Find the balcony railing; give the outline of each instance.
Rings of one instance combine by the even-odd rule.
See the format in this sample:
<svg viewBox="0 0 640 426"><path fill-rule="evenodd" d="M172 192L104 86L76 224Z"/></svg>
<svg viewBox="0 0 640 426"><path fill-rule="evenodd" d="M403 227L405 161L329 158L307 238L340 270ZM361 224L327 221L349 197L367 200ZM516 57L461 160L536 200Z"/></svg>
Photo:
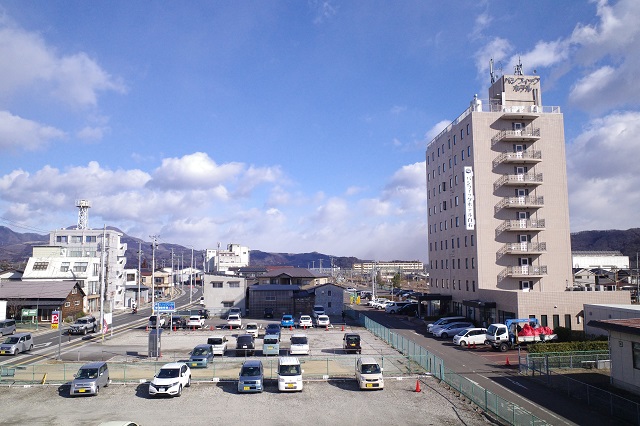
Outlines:
<svg viewBox="0 0 640 426"><path fill-rule="evenodd" d="M538 150L533 150L529 149L531 150L512 152L504 152L494 159L492 164L494 168L503 163L537 163L542 161L542 152Z"/></svg>
<svg viewBox="0 0 640 426"><path fill-rule="evenodd" d="M494 212L497 212L503 208L535 208L540 207L544 205L544 197L522 196L524 197L504 197L500 202L496 204L494 208Z"/></svg>
<svg viewBox="0 0 640 426"><path fill-rule="evenodd" d="M503 246L498 252L498 257L501 257L506 254L538 254L546 252L546 242L534 243L529 243L526 242L522 243L508 243Z"/></svg>
<svg viewBox="0 0 640 426"><path fill-rule="evenodd" d="M496 236L500 235L502 232L509 231L539 231L545 229L545 219L537 219L533 220L523 219L518 220L507 220L502 223L496 230Z"/></svg>
<svg viewBox="0 0 640 426"><path fill-rule="evenodd" d="M503 269L499 275L499 279L502 279L506 277L513 277L511 278L521 277L525 278L530 277L539 277L547 275L547 266L540 266L529 265L525 266L510 266Z"/></svg>
<svg viewBox="0 0 640 426"><path fill-rule="evenodd" d="M543 183L543 177L542 173L529 173L525 174L514 174L504 175L494 182L494 190L496 190L503 185L531 186L539 185Z"/></svg>
<svg viewBox="0 0 640 426"><path fill-rule="evenodd" d="M492 138L491 146L493 146L497 143L503 141L534 141L540 138L540 128L525 127L525 128L517 130L502 130Z"/></svg>

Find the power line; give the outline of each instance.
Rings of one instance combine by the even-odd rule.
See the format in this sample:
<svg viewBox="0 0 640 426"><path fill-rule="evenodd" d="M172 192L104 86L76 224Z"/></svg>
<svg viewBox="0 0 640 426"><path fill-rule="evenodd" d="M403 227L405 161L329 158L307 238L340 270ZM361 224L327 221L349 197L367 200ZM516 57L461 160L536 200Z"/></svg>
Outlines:
<svg viewBox="0 0 640 426"><path fill-rule="evenodd" d="M4 218L0 218L0 222L3 222L11 226L28 230L35 232L47 234L49 233L49 231L33 227L28 225L24 225Z"/></svg>

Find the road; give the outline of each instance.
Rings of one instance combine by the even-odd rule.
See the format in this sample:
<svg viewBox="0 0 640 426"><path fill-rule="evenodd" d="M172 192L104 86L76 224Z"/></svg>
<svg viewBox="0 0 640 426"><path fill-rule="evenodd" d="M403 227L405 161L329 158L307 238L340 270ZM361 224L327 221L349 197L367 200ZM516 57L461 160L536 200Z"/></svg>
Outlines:
<svg viewBox="0 0 640 426"><path fill-rule="evenodd" d="M483 346L474 350L454 346L449 338L446 341L431 337L425 337L426 326L416 321L407 321L405 317L401 317L363 307L357 307L373 320L422 346L430 352L444 360L446 367L463 376L475 383L531 412L536 416L553 425L583 425L588 424L619 425L619 422L590 409L587 405L541 385L518 374L518 351L497 352L490 348ZM507 357L511 366L507 365Z"/></svg>

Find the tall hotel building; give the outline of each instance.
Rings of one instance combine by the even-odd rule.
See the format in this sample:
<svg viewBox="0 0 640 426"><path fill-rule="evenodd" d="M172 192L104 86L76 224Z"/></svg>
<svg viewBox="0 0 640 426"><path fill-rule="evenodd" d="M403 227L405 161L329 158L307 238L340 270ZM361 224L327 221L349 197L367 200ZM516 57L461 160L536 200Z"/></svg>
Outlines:
<svg viewBox="0 0 640 426"><path fill-rule="evenodd" d="M488 102L474 97L470 107L428 144L426 153L429 265L431 288L429 309L434 313L452 312L467 316L482 325L511 318L537 317L543 325L568 327L575 330L583 328L583 303L630 303L630 293L621 291L573 291L573 283L563 117L559 107L542 105L540 77L523 75L519 64L514 74L492 79Z"/></svg>

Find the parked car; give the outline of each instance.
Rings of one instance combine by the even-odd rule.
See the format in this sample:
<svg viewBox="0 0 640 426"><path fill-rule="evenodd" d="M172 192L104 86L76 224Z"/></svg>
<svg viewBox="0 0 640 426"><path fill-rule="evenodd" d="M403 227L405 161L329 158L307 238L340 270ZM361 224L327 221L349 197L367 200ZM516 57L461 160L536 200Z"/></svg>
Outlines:
<svg viewBox="0 0 640 426"><path fill-rule="evenodd" d="M70 396L85 395L98 395L100 388L108 386L110 380L108 366L106 362L101 361L99 362L93 362L83 365L75 375L71 383L69 392Z"/></svg>
<svg viewBox="0 0 640 426"><path fill-rule="evenodd" d="M319 315L316 320L316 323L317 327L327 327L331 325L329 316L325 315Z"/></svg>
<svg viewBox="0 0 640 426"><path fill-rule="evenodd" d="M205 324L205 319L200 317L199 315L194 315L196 316L190 316L186 324L187 328L203 328Z"/></svg>
<svg viewBox="0 0 640 426"><path fill-rule="evenodd" d="M466 328L475 326L472 322L468 321L462 322L455 322L438 328L438 327L435 328L433 334L436 337L440 337L446 339L455 335Z"/></svg>
<svg viewBox="0 0 640 426"><path fill-rule="evenodd" d="M281 332L281 327L279 324L275 323L268 323L265 329L265 335L275 335L273 334L280 336Z"/></svg>
<svg viewBox="0 0 640 426"><path fill-rule="evenodd" d="M304 371L301 367L299 359L295 357L280 357L278 363L278 368L277 372L278 380L278 390L282 392L287 391L303 391L303 385L302 374Z"/></svg>
<svg viewBox="0 0 640 426"><path fill-rule="evenodd" d="M11 335L15 333L16 329L16 323L14 319L7 319L0 321L0 336L8 335L11 334Z"/></svg>
<svg viewBox="0 0 640 426"><path fill-rule="evenodd" d="M242 334L237 337L236 342L236 356L253 356L255 352L255 342L254 337L250 334Z"/></svg>
<svg viewBox="0 0 640 426"><path fill-rule="evenodd" d="M281 324L280 322L281 327L293 327L294 325L294 319L292 315L288 314L284 314L281 319Z"/></svg>
<svg viewBox="0 0 640 426"><path fill-rule="evenodd" d="M160 395L167 395L180 397L182 393L183 388L191 386L191 372L188 366L183 362L174 362L163 365L159 371L154 377L149 384L149 395L152 397Z"/></svg>
<svg viewBox="0 0 640 426"><path fill-rule="evenodd" d="M359 334L353 333L345 333L343 339L343 348L346 353L352 352L357 353L361 353L361 339Z"/></svg>
<svg viewBox="0 0 640 426"><path fill-rule="evenodd" d="M188 365L192 368L205 368L209 365L207 364L212 361L214 357L213 349L212 345L208 344L200 344L195 347L192 351L189 358Z"/></svg>
<svg viewBox="0 0 640 426"><path fill-rule="evenodd" d="M33 339L31 333L17 333L12 336L7 338L0 346L0 355L16 355L19 353L29 351L33 348Z"/></svg>
<svg viewBox="0 0 640 426"><path fill-rule="evenodd" d="M360 357L356 363L356 370L355 375L360 389L384 389L384 380L382 372L383 370L374 358L370 357Z"/></svg>
<svg viewBox="0 0 640 426"><path fill-rule="evenodd" d="M313 327L313 322L311 316L307 315L301 315L299 319L298 326L302 328L307 327L305 328L309 328Z"/></svg>
<svg viewBox="0 0 640 426"><path fill-rule="evenodd" d="M215 355L219 355L224 356L227 349L228 341L226 336L220 335L216 335L208 338L206 343L212 346L212 353Z"/></svg>
<svg viewBox="0 0 640 426"><path fill-rule="evenodd" d="M248 360L243 363L239 374L238 385L238 392L242 393L257 392L263 392L263 385L264 375L262 362L257 360Z"/></svg>
<svg viewBox="0 0 640 426"><path fill-rule="evenodd" d="M240 317L242 317L242 313L241 308L237 307L233 307L229 309L228 315L237 315Z"/></svg>
<svg viewBox="0 0 640 426"><path fill-rule="evenodd" d="M458 321L466 320L466 317L462 316L451 316L449 317L444 317L439 319L432 323L428 324L427 325L427 330L430 334L431 333L433 328L439 326L453 322Z"/></svg>
<svg viewBox="0 0 640 426"><path fill-rule="evenodd" d="M98 328L98 324L96 318L92 316L85 316L80 318L79 318L69 327L68 332L70 334L82 334L86 335L89 331L95 333Z"/></svg>
<svg viewBox="0 0 640 426"><path fill-rule="evenodd" d="M290 354L293 355L297 354L302 355L310 355L310 350L307 337L305 334L293 334L290 339Z"/></svg>
<svg viewBox="0 0 640 426"><path fill-rule="evenodd" d="M355 293L357 290L357 289L353 287L348 287L350 288L346 288L346 291L351 293Z"/></svg>
<svg viewBox="0 0 640 426"><path fill-rule="evenodd" d="M160 315L159 317L156 315L151 315L149 318L148 327L151 328L149 329L158 327L161 328L165 327L165 322L166 320L164 316Z"/></svg>
<svg viewBox="0 0 640 426"><path fill-rule="evenodd" d="M208 309L199 309L198 312L201 318L208 319L209 319L210 315L210 313Z"/></svg>
<svg viewBox="0 0 640 426"><path fill-rule="evenodd" d="M266 318L274 318L274 309L272 308L265 308L264 310L263 317Z"/></svg>
<svg viewBox="0 0 640 426"><path fill-rule="evenodd" d="M313 309L312 314L316 319L318 315L322 315L325 314L325 310L324 306L320 305L314 305Z"/></svg>
<svg viewBox="0 0 640 426"><path fill-rule="evenodd" d="M257 338L259 333L259 328L258 324L254 322L246 323L245 330L247 334L251 334L254 338Z"/></svg>
<svg viewBox="0 0 640 426"><path fill-rule="evenodd" d="M263 341L263 356L275 355L279 355L280 349L280 335L272 334L265 334Z"/></svg>
<svg viewBox="0 0 640 426"><path fill-rule="evenodd" d="M206 297L202 296L200 298L199 304L203 306L205 306L206 305L205 298Z"/></svg>
<svg viewBox="0 0 640 426"><path fill-rule="evenodd" d="M397 314L400 315L406 315L413 316L417 315L419 308L419 304L417 303L409 303L405 305L398 309Z"/></svg>
<svg viewBox="0 0 640 426"><path fill-rule="evenodd" d="M408 302L400 302L395 301L391 302L388 302L385 307L385 312L392 314L396 314L399 310L399 309L408 304L410 303Z"/></svg>
<svg viewBox="0 0 640 426"><path fill-rule="evenodd" d="M227 318L227 324L230 329L237 328L241 328L242 324L241 317L237 314L229 314Z"/></svg>
<svg viewBox="0 0 640 426"><path fill-rule="evenodd" d="M185 328L186 326L186 320L183 318L179 316L172 316L171 321L171 329L178 329Z"/></svg>
<svg viewBox="0 0 640 426"><path fill-rule="evenodd" d="M453 343L460 346L484 344L486 337L486 328L478 328L472 327L470 328L466 328L462 330L453 337Z"/></svg>

